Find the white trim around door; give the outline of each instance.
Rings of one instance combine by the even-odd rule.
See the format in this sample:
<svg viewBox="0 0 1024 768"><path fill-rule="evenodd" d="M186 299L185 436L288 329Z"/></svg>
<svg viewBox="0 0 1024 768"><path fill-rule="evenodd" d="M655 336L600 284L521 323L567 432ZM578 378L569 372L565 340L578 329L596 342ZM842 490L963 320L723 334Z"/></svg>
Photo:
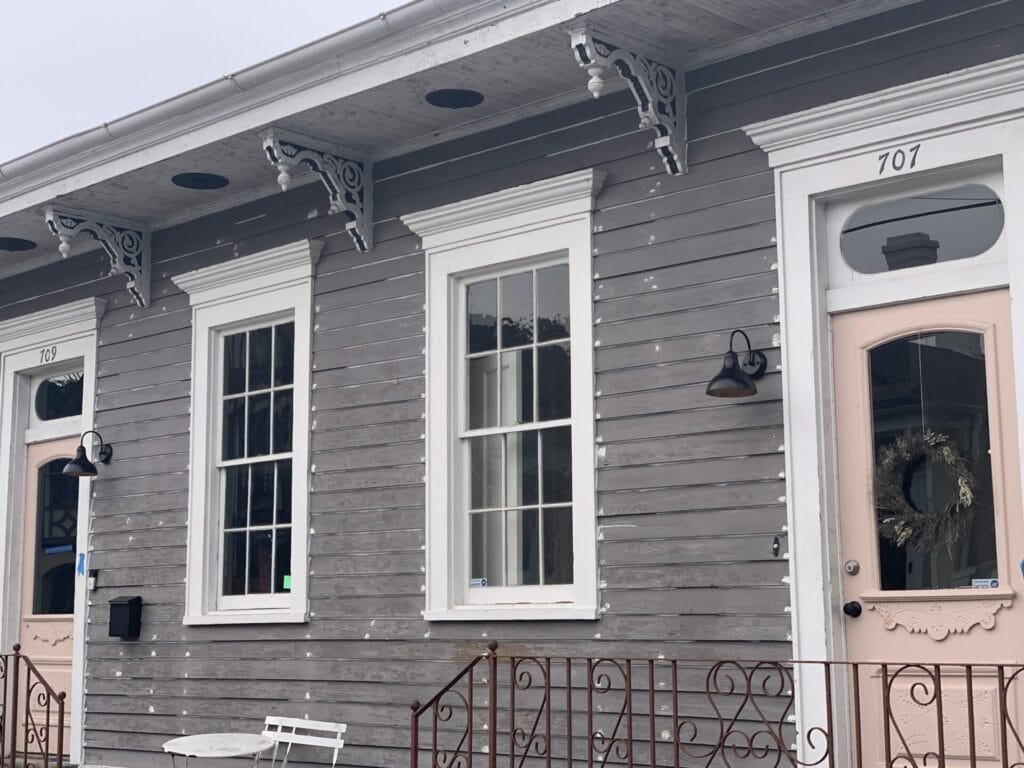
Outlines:
<svg viewBox="0 0 1024 768"><path fill-rule="evenodd" d="M747 126L744 131L769 155L776 186L788 520L791 543L790 567L794 656L799 659L844 659L840 590L833 393L829 311L1009 285L1012 297L1024 288L1024 260L1006 258L1006 254L1024 254L1024 110L1024 57L1015 57ZM1006 213L1003 236L980 268L969 260L943 264L942 280L933 280L922 270L914 295L905 295L906 285L865 283L857 292L829 296L829 266L826 212L838 197L956 174L958 168L989 170L995 166L1001 175L1000 193ZM824 697L823 681L801 679L796 689L796 715L803 728ZM1014 358L1024 360L1024 308L1019 300L1013 303ZM1016 376L1017 411L1024 411L1024 376ZM807 751L806 732L798 739L804 755ZM898 169L890 160L899 151Z"/></svg>
<svg viewBox="0 0 1024 768"><path fill-rule="evenodd" d="M106 300L90 298L0 322L0 578L0 648L7 652L18 639L21 605L21 570L22 532L15 522L22 518L25 445L24 435L28 420L29 377L35 371L57 367L74 360L81 360L84 377L82 415L76 429L81 432L94 425L96 355L98 326L106 307ZM78 507L76 583L72 667L72 690L68 692L71 715L70 759L73 764L81 761L83 741L85 640L88 599L86 587L87 560L91 483L80 482Z"/></svg>

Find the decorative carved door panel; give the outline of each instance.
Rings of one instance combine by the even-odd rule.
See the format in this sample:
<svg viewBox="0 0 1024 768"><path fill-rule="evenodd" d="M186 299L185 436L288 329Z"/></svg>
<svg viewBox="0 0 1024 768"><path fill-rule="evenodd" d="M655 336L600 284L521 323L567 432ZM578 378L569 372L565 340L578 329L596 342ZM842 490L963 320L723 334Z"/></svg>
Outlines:
<svg viewBox="0 0 1024 768"><path fill-rule="evenodd" d="M968 722L973 720L976 761L981 764L1001 761L998 665L1024 662L1024 616L1017 597L1024 587L1020 565L1024 551L1017 424L1008 290L997 290L837 315L832 320L836 415L840 547L847 656L852 661L887 662L887 669L862 667L862 713L875 764L893 764L894 755L908 751L920 765L925 754L945 751L946 765L970 764ZM1007 699L1007 712L1016 724L1021 702L1015 685ZM885 706L889 707L889 747L884 738ZM973 669L969 679L964 664L990 665ZM1020 758L1010 746L1010 763Z"/></svg>
<svg viewBox="0 0 1024 768"><path fill-rule="evenodd" d="M55 691L70 693L71 683L78 499L79 479L62 475L63 467L74 455L78 442L77 437L32 444L27 447L25 489L22 572L22 603L20 633L22 652L30 658ZM70 744L67 725L64 744ZM66 715L65 722L70 724L70 717Z"/></svg>

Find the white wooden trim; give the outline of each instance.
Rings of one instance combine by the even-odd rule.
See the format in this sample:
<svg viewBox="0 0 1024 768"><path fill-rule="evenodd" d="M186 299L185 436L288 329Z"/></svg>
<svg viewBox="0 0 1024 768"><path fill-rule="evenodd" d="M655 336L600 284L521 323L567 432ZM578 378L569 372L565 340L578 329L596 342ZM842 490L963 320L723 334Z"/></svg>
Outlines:
<svg viewBox="0 0 1024 768"><path fill-rule="evenodd" d="M590 216L593 201L606 176L605 172L588 169L504 190L472 199L402 216L402 222L422 238L423 248L431 256L452 249L506 237L510 233L533 230L553 224L566 217ZM550 246L540 253L558 249Z"/></svg>
<svg viewBox="0 0 1024 768"><path fill-rule="evenodd" d="M323 244L320 240L304 240L171 278L189 294L193 315L191 422L187 574L185 625L284 623L302 623L308 619L308 556L309 514L311 361L312 349L312 279ZM269 322L290 315L295 323L295 358L293 392L292 507L292 592L252 597L239 602L240 608L217 609L219 588L219 540L215 530L219 521L219 503L212 497L217 485L210 480L214 446L208 438L218 411L216 386L221 363L216 358L216 340L221 333L263 319Z"/></svg>
<svg viewBox="0 0 1024 768"><path fill-rule="evenodd" d="M596 508L591 216L594 199L605 174L586 170L402 217L402 221L422 237L427 258L427 456L426 609L423 615L429 620L471 620L487 618L522 620L598 618ZM570 602L551 602L544 588L523 587L515 603L467 606L461 576L465 547L460 519L448 504L453 495L455 427L450 400L451 374L458 322L453 314L455 281L470 274L520 262L525 264L558 252L568 253L572 331L573 538L575 570Z"/></svg>
<svg viewBox="0 0 1024 768"><path fill-rule="evenodd" d="M83 360L83 406L78 425L83 431L94 426L97 329L106 307L106 300L90 298L59 307L0 322L0 579L0 647L9 648L17 640L20 626L22 530L13 521L23 519L24 479L24 433L28 420L28 376L32 370L77 359ZM69 752L73 763L82 759L84 708L84 679L87 615L89 601L85 575L79 573L77 563L72 649L72 690L68 692L71 711ZM84 574L88 572L91 495L91 480L79 484L78 517L76 548L80 558L84 555ZM40 363L39 348L57 345L57 354L45 364Z"/></svg>
<svg viewBox="0 0 1024 768"><path fill-rule="evenodd" d="M823 156L835 156L875 143L891 143L896 136L922 133L942 128L948 130L971 123L1012 120L1024 112L1024 54L841 101L745 126L744 130L757 145L770 154L772 167L780 168Z"/></svg>
<svg viewBox="0 0 1024 768"><path fill-rule="evenodd" d="M997 239L985 252L963 260L941 261L934 264L872 274L858 273L844 259L839 245L843 227L848 217L863 205L874 205L912 195L922 195L967 184L976 184L989 188L1002 200L1005 196L1001 163L988 160L976 165L969 160L963 165L888 179L839 197L820 196L825 208L820 226L825 241L818 256L826 273L826 309L830 313L946 295L952 292L977 291L1008 284L1008 259L1004 227ZM922 162L931 163L936 157L941 162L959 160L962 147L987 139L987 127L929 139L924 147L930 156Z"/></svg>
<svg viewBox="0 0 1024 768"><path fill-rule="evenodd" d="M1024 109L1024 57L1015 57L749 126L744 130L766 151L775 170L779 263L783 395L794 656L807 659L845 658L840 590L831 341L825 297L827 237L824 224L824 207L837 190L864 189L910 175L949 171L951 167L1001 158L1004 175L1003 202L1006 215L1003 236L1007 253L1021 253L1024 243ZM972 260L947 263L942 289L923 286L918 292L954 293L1004 284L1008 277L1012 297L1024 283L1020 259L1011 259L1008 267L966 277ZM879 173L878 152L921 141L920 161L913 171ZM805 676L797 680L796 719L819 710L825 694L821 683ZM1014 354L1019 360L1024 353L1024 309L1014 300L1012 312ZM1024 376L1016 376L1017 414L1024 414ZM885 304L887 296L884 289L873 301ZM889 299L906 300L901 293Z"/></svg>
<svg viewBox="0 0 1024 768"><path fill-rule="evenodd" d="M255 254L171 277L174 283L189 295L191 306L205 306L232 301L240 296L261 292L310 280L313 268L318 261L323 248L323 240L302 240Z"/></svg>

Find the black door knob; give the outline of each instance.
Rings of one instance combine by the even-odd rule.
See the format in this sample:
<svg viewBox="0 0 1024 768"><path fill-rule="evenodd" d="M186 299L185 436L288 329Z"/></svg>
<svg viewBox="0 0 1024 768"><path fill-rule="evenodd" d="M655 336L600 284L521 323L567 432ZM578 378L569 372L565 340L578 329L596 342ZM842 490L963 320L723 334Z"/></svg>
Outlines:
<svg viewBox="0 0 1024 768"><path fill-rule="evenodd" d="M861 604L857 601L851 601L843 604L843 613L852 618L856 618L860 616L863 610Z"/></svg>

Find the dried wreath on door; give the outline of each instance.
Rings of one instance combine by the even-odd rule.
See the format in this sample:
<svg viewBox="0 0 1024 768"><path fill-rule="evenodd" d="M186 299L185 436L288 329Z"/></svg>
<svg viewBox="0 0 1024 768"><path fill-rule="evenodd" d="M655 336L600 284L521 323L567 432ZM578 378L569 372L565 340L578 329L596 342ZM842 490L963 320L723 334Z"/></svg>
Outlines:
<svg viewBox="0 0 1024 768"><path fill-rule="evenodd" d="M966 461L950 436L929 430L906 432L877 450L875 461L875 503L880 534L895 545L921 551L927 551L937 547L953 548L970 529L974 515L975 479ZM908 498L909 485L912 473L925 461L945 468L952 480L953 491L946 503L924 511L917 509Z"/></svg>

